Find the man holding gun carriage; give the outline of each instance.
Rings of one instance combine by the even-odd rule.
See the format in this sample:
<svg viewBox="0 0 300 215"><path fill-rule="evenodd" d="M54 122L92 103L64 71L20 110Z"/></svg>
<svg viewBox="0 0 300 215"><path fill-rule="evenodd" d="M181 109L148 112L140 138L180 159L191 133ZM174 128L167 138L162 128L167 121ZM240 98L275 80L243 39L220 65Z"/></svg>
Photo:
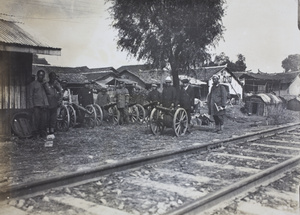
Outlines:
<svg viewBox="0 0 300 215"><path fill-rule="evenodd" d="M129 100L129 92L127 88L125 88L125 84L124 81L120 80L119 81L119 86L117 90L116 91L116 99L117 107L120 112L120 124L126 123L127 125L129 122L128 110Z"/></svg>
<svg viewBox="0 0 300 215"><path fill-rule="evenodd" d="M179 97L179 102L180 106L186 110L188 118L188 123L190 128L191 119L191 115L192 109L194 106L194 90L189 84L189 80L187 79L183 79L181 82L184 84L180 90ZM190 132L189 128L188 131L189 132Z"/></svg>
<svg viewBox="0 0 300 215"><path fill-rule="evenodd" d="M161 99L162 106L168 108L173 108L178 105L178 100L176 92L176 88L171 85L172 81L171 77L169 75L165 80L165 84L166 84L163 89Z"/></svg>

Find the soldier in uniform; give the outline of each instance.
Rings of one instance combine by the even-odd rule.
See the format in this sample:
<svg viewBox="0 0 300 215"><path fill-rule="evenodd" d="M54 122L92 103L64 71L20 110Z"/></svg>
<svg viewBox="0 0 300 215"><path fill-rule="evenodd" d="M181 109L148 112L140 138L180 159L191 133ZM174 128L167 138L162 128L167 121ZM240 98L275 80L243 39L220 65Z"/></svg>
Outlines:
<svg viewBox="0 0 300 215"><path fill-rule="evenodd" d="M49 80L48 82L44 84L45 89L49 104L48 115L49 130L49 134L54 134L56 126L57 118L58 107L62 104L62 97L63 89L57 79L57 76L55 72L50 72L49 75Z"/></svg>
<svg viewBox="0 0 300 215"><path fill-rule="evenodd" d="M208 96L208 107L209 115L212 115L214 119L215 123L215 128L214 132L218 133L222 133L223 131L224 119L225 111L225 107L227 99L227 92L225 88L225 86L221 85L219 81L220 77L217 75L213 75L212 79L213 81L213 85L210 92Z"/></svg>
<svg viewBox="0 0 300 215"><path fill-rule="evenodd" d="M161 94L157 89L157 85L153 83L151 86L151 90L148 94L147 97L147 101L150 102L160 102L161 100Z"/></svg>
<svg viewBox="0 0 300 215"><path fill-rule="evenodd" d="M119 81L119 85L117 90L116 91L116 99L117 107L120 112L120 124L126 123L127 125L129 122L128 110L129 100L129 92L127 88L125 88L125 84L123 81Z"/></svg>
<svg viewBox="0 0 300 215"><path fill-rule="evenodd" d="M162 94L161 100L162 106L169 108L177 106L178 100L175 87L172 86L172 81L171 77L168 76L165 80L165 85L163 89Z"/></svg>
<svg viewBox="0 0 300 215"><path fill-rule="evenodd" d="M89 83L86 83L84 86L84 88L81 88L78 94L78 101L81 106L86 107L87 105L94 104L93 91L91 88Z"/></svg>
<svg viewBox="0 0 300 215"><path fill-rule="evenodd" d="M101 108L110 103L110 98L107 92L107 89L105 88L101 88L101 89L97 96L96 103L97 104L101 107Z"/></svg>
<svg viewBox="0 0 300 215"><path fill-rule="evenodd" d="M28 93L29 91L28 102L29 108L32 109L33 127L33 134L34 138L39 138L37 137L46 138L47 136L47 111L49 104L43 84L45 76L45 71L41 70L40 69L37 73L37 79L30 83Z"/></svg>
<svg viewBox="0 0 300 215"><path fill-rule="evenodd" d="M181 89L180 88L179 98L179 102L180 106L186 110L188 117L188 122L190 126L191 118L191 113L194 106L194 89L189 85L189 81L188 79L184 79L181 81L183 85Z"/></svg>

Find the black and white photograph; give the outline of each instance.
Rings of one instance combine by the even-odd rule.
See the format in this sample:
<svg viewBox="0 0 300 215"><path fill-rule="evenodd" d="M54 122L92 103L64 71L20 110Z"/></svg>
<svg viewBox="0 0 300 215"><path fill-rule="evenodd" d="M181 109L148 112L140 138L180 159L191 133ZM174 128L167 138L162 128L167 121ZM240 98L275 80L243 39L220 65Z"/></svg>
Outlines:
<svg viewBox="0 0 300 215"><path fill-rule="evenodd" d="M300 215L300 0L0 0L0 215L251 215Z"/></svg>

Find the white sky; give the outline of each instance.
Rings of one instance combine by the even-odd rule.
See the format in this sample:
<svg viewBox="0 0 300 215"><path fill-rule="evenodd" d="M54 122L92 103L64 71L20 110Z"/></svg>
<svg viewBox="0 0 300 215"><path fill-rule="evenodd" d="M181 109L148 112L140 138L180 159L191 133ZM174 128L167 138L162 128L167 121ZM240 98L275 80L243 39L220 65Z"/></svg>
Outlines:
<svg viewBox="0 0 300 215"><path fill-rule="evenodd" d="M2 14L9 14L13 16L35 31L37 36L45 38L50 46L62 48L62 56L44 56L51 64L56 65L73 67L78 66L88 66L89 68L102 67L111 67L118 68L124 65L139 64L143 63L127 56L127 53L116 50L116 31L110 27L111 21L106 10L108 5L104 4L104 0L0 0L0 17L7 17ZM298 0L227 0L227 5L226 14L223 19L223 23L226 29L224 35L224 40L220 41L216 50L212 50L212 54L219 54L223 51L233 61L237 60L237 54L242 53L246 58L247 70L251 70L256 73L258 69L264 72L279 72L283 71L281 64L282 60L291 54L300 54L300 32L297 27L298 11Z"/></svg>

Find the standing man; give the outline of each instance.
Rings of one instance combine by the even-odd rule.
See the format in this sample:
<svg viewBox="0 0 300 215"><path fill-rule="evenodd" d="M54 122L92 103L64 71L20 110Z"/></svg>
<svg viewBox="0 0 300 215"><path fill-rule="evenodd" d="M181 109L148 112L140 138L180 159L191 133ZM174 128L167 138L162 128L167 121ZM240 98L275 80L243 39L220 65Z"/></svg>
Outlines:
<svg viewBox="0 0 300 215"><path fill-rule="evenodd" d="M165 80L165 85L162 92L161 102L163 107L169 108L177 106L178 102L177 100L176 89L171 85L172 81L171 77L169 75Z"/></svg>
<svg viewBox="0 0 300 215"><path fill-rule="evenodd" d="M110 103L110 98L107 92L107 89L105 88L101 88L101 89L97 96L96 103L97 104L102 108L106 105Z"/></svg>
<svg viewBox="0 0 300 215"><path fill-rule="evenodd" d="M78 93L78 99L79 105L83 106L84 107L88 106L86 105L94 104L93 91L91 88L89 83L87 83L83 86L85 87L83 89L82 87Z"/></svg>
<svg viewBox="0 0 300 215"><path fill-rule="evenodd" d="M157 90L157 86L154 82L151 86L151 91L148 93L147 97L147 101L150 102L160 102L161 100L161 93Z"/></svg>
<svg viewBox="0 0 300 215"><path fill-rule="evenodd" d="M220 77L217 75L213 75L212 79L213 81L213 85L210 92L208 96L208 107L209 115L212 115L214 119L215 123L215 128L214 132L221 133L223 132L224 118L225 112L225 108L227 97L227 92L225 88L225 86L221 85L219 81Z"/></svg>
<svg viewBox="0 0 300 215"><path fill-rule="evenodd" d="M49 105L45 90L43 84L45 76L45 71L41 70L40 69L37 73L37 79L30 83L29 87L28 104L30 109L32 109L33 117L33 134L34 138L39 138L37 137L43 138L43 139L47 137L47 110Z"/></svg>
<svg viewBox="0 0 300 215"><path fill-rule="evenodd" d="M129 92L127 88L125 88L125 84L123 81L119 81L119 86L117 90L116 91L116 99L117 107L120 112L120 124L126 123L127 125L129 122L128 110L129 100Z"/></svg>
<svg viewBox="0 0 300 215"><path fill-rule="evenodd" d="M57 114L59 106L62 104L63 89L57 79L57 76L55 72L50 72L49 75L49 82L45 83L45 85L44 85L49 104L48 114L49 130L49 134L54 134L56 126L57 118Z"/></svg>
<svg viewBox="0 0 300 215"><path fill-rule="evenodd" d="M181 89L180 88L179 98L179 102L180 106L186 110L188 117L188 122L190 128L191 116L192 109L194 106L194 89L190 86L189 81L188 79L183 79L182 82L183 85ZM189 129L188 130L189 132Z"/></svg>

